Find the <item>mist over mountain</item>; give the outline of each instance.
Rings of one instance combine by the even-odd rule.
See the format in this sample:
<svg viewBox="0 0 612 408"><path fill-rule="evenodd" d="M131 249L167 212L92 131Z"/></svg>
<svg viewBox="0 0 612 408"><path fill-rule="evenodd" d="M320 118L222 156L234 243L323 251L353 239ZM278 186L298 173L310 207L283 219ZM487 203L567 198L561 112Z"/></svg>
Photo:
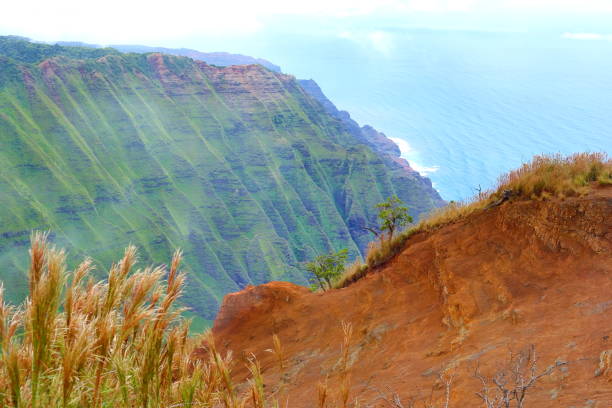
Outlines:
<svg viewBox="0 0 612 408"><path fill-rule="evenodd" d="M262 58L256 58L249 56L224 52L203 52L187 48L177 48L157 47L141 45L130 45L114 44L107 47L112 48L127 53L152 53L154 52L187 57L197 60L203 61L211 65L223 66L259 64L275 72L281 72L281 68ZM91 44L75 41L71 42L67 41L59 41L55 44L62 46L103 48L101 45Z"/></svg>
<svg viewBox="0 0 612 408"><path fill-rule="evenodd" d="M25 297L27 260L23 255L32 230L50 230L53 242L67 248L73 260L86 253L99 265L106 265L118 257L130 242L140 248L141 264L166 262L175 248L183 248L188 279L184 301L199 317L212 319L224 294L250 285L280 279L306 284L303 263L322 253L348 247L352 259L363 255L371 236L362 227L376 223L376 204L395 194L406 202L415 218L444 203L427 178L422 177L392 151L377 142L385 138L336 115L308 93L295 78L257 65L219 67L189 58L157 53L122 53L110 48L68 47L35 43L13 37L0 37L0 169L0 276L12 301Z"/></svg>

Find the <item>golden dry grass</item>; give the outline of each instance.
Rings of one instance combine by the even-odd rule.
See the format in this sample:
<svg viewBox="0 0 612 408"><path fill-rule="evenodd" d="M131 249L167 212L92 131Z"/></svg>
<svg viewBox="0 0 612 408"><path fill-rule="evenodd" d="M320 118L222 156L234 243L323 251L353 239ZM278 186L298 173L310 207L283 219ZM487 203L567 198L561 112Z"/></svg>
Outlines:
<svg viewBox="0 0 612 408"><path fill-rule="evenodd" d="M580 195L588 192L593 183L604 185L612 184L612 162L605 153L579 153L565 157L560 155L548 156L537 156L530 162L523 165L518 169L500 177L498 192L506 189L511 190L520 197L531 198L561 197Z"/></svg>
<svg viewBox="0 0 612 408"><path fill-rule="evenodd" d="M346 269L339 279L334 283L333 288L340 288L345 287L356 281L360 279L364 276L367 271L367 265L364 264L358 259Z"/></svg>
<svg viewBox="0 0 612 408"><path fill-rule="evenodd" d="M497 187L491 191L483 192L465 202L452 202L441 208L434 210L415 225L398 234L390 240L381 240L370 243L365 264L357 262L350 266L335 284L335 288L345 287L365 276L369 271L387 262L404 248L409 238L419 232L432 231L458 221L499 202L507 191L511 200L562 198L586 194L595 186L612 185L612 162L605 153L578 153L568 156L555 155L547 156L535 156L531 162L523 164L520 168L500 177Z"/></svg>
<svg viewBox="0 0 612 408"><path fill-rule="evenodd" d="M213 364L204 364L191 360L192 352L202 339L188 337L189 322L180 318L181 309L173 306L181 292L185 277L179 270L181 254L176 252L168 271L163 267L132 271L136 258L135 247L129 247L120 261L111 267L106 281L96 281L91 277L92 263L86 259L71 274L65 270L65 253L49 245L46 234L37 233L32 236L29 276L29 296L19 308L3 303L0 289L0 407L155 407L168 406L178 401L184 406L191 406L196 402L215 398L221 387L219 367ZM206 378L212 386L204 389L196 385Z"/></svg>
<svg viewBox="0 0 612 408"><path fill-rule="evenodd" d="M231 356L222 357L216 351L210 334L189 338L189 322L180 317L181 309L173 306L182 291L185 275L178 271L182 253L176 252L169 269L161 267L132 271L136 258L135 247L129 247L120 261L111 267L106 281L94 281L90 275L92 264L87 259L71 273L66 272L64 252L48 245L46 234L33 234L30 256L29 285L30 295L19 308L4 303L0 292L0 407L122 407L217 406L236 407L244 405L245 397L240 398L233 388L229 371ZM200 361L193 358L195 347L208 343L210 361ZM254 387L260 387L259 371L254 369L252 379ZM259 398L253 387L252 398Z"/></svg>
<svg viewBox="0 0 612 408"><path fill-rule="evenodd" d="M194 337L189 336L189 321L180 316L182 310L174 305L182 291L186 276L179 271L181 252L176 252L168 269L164 266L133 270L137 257L135 247L127 247L122 259L111 267L106 280L97 282L91 275L92 263L86 259L73 272L66 272L65 253L49 245L46 234L36 233L32 237L29 277L29 296L23 304L17 307L4 303L0 286L0 407L64 408L91 407L145 408L194 407L223 408L259 408L279 406L277 399L285 388L279 387L277 392L267 392L259 362L253 357L246 362L250 375L240 385L234 382L232 370L235 365L231 352L221 356L209 331ZM340 350L343 368L336 388L327 390L325 407L355 407L355 403L349 403L350 375L346 362L349 354L351 325L343 325L345 337ZM272 341L273 349L282 372L287 364L279 337L274 335Z"/></svg>

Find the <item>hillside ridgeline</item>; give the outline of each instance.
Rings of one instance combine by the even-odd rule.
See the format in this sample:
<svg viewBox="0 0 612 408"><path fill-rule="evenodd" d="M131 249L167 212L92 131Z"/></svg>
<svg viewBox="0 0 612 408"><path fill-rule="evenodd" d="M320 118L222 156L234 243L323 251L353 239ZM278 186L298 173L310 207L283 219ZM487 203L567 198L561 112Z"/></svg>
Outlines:
<svg viewBox="0 0 612 408"><path fill-rule="evenodd" d="M94 279L91 259L84 259L72 272L66 269L66 253L52 246L46 234L32 234L27 299L18 307L5 303L0 285L0 405L10 407L187 407L261 408L268 406L333 408L392 407L452 408L474 406L523 408L564 406L606 408L612 403L612 350L610 342L611 275L612 163L602 155L584 155L567 158L538 158L503 179L500 188L513 186L514 196L475 209L422 221L427 225L411 235L396 254L345 288L317 293L291 283L273 282L226 296L213 331L189 337L190 321L181 316L176 304L188 276L180 270L181 251L175 252L169 265L136 269L137 251L130 245L120 260L112 265L105 280ZM498 398L507 396L508 405Z"/></svg>
<svg viewBox="0 0 612 408"><path fill-rule="evenodd" d="M255 354L272 391L291 407L315 407L324 384L330 406L342 406L345 398L369 407L403 407L430 402L436 407L485 406L475 393L484 390L475 370L489 380L490 395L495 395L494 377L518 352L533 347L537 361L536 374L551 371L530 388L524 406L542 408L563 406L608 408L612 403L612 327L609 322L612 305L612 211L611 162L601 155L578 155L568 159L540 158L502 179L500 190L459 210L447 209L444 217L423 220L423 225L403 240L392 255L344 288L315 294L291 283L273 282L226 296L212 331L225 350L232 350L238 361L234 364L236 382L247 376L240 360ZM278 364L278 354L264 351L274 348L274 335L282 347L283 368ZM508 187L514 190L513 198L501 199L497 196ZM445 389L452 377L448 406ZM350 327L347 346L347 323Z"/></svg>
<svg viewBox="0 0 612 408"><path fill-rule="evenodd" d="M161 53L169 55L182 56L205 62L210 65L222 66L259 64L275 72L281 72L281 68L267 60L244 55L224 52L203 52L192 49L184 48L177 48L157 47L138 45L113 44L107 47L112 48L125 53ZM80 42L57 42L57 45L63 46L97 48L104 48L96 44L91 44Z"/></svg>
<svg viewBox="0 0 612 408"><path fill-rule="evenodd" d="M305 92L294 78L256 65L218 67L183 57L160 54L124 54L112 49L52 46L13 37L0 37L0 207L0 275L10 301L21 301L27 293L26 264L22 256L33 229L51 231L50 240L70 251L72 257L91 256L97 266L109 265L131 243L137 246L143 263L162 263L178 248L183 248L188 282L183 300L198 317L213 319L223 295L250 285L281 279L305 284L303 263L322 253L347 247L353 259L364 254L370 237L362 226L376 221L375 204L396 193L417 217L444 203L429 181L392 160L352 134L343 122L329 114L319 102Z"/></svg>

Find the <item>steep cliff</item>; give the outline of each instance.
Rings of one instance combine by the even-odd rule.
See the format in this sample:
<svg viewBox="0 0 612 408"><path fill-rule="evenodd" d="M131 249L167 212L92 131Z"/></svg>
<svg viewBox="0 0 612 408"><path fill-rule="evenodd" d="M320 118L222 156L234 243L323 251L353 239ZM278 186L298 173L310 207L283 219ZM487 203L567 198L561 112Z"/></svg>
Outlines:
<svg viewBox="0 0 612 408"><path fill-rule="evenodd" d="M445 383L438 381L438 374L453 376L449 408L485 406L475 393L482 392L482 384L473 376L478 363L482 375L490 377L508 362L509 355L533 344L537 352L538 374L552 364L562 364L529 390L525 407L582 407L605 408L612 406L612 324L612 187L598 187L586 196L561 199L512 201L474 213L468 217L431 232L420 232L408 239L402 251L390 261L348 287L323 293L313 293L289 283L274 282L226 296L214 327L215 336L224 349L232 349L239 360L254 354L260 360L268 389L292 407L316 407L318 382L327 381L330 406L340 406L342 322L352 323L353 334L347 354L350 379L350 402L357 398L364 407L400 407L430 399L438 407L445 407ZM271 348L274 333L281 340L285 366L281 371L276 355L263 351ZM236 379L244 378L246 372L239 361L235 366ZM395 392L404 405L391 405ZM512 382L512 377L497 379Z"/></svg>
<svg viewBox="0 0 612 408"><path fill-rule="evenodd" d="M86 253L97 263L109 264L129 242L139 246L142 263L167 261L174 248L184 248L188 281L185 302L200 316L212 319L224 294L252 284L281 279L305 284L301 263L324 251L348 248L353 258L363 252L370 238L361 227L375 221L375 204L395 193L403 199L416 217L443 202L428 181L401 164L390 160L348 130L345 123L331 115L290 76L274 72L259 65L216 67L193 59L157 54L123 54L113 50L36 44L9 36L0 38L0 266L0 277L13 301L25 296L27 259L22 257L31 229L50 230L55 243L70 250L72 260Z"/></svg>
<svg viewBox="0 0 612 408"><path fill-rule="evenodd" d="M313 79L308 80L298 80L303 89L323 106L327 113L341 121L347 131L357 139L361 141L375 151L392 167L399 165L420 179L429 186L430 193L434 195L438 194L433 188L429 179L421 176L414 170L410 166L407 160L401 157L401 152L397 144L390 139L383 133L378 131L369 125L360 126L350 115L347 111L339 110L325 95L319 86Z"/></svg>

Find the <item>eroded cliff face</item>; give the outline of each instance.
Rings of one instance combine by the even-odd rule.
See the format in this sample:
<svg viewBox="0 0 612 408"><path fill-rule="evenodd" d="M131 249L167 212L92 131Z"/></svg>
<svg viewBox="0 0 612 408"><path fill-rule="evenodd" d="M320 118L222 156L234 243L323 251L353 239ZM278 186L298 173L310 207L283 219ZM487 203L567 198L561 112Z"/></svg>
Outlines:
<svg viewBox="0 0 612 408"><path fill-rule="evenodd" d="M122 54L114 50L43 45L0 36L0 250L0 275L11 301L21 301L25 295L27 260L23 255L32 229L51 230L54 243L69 250L73 260L86 253L103 269L117 258L130 242L139 247L141 264L165 262L176 248L183 248L188 279L184 302L200 316L213 319L223 294L254 284L281 279L306 284L302 263L321 253L348 247L354 258L364 250L371 236L361 227L376 220L376 204L396 193L408 204L414 217L443 202L427 180L388 160L350 132L341 121L327 113L320 103L304 92L293 77L271 71L259 65L217 67L187 58L158 54Z"/></svg>
<svg viewBox="0 0 612 408"><path fill-rule="evenodd" d="M295 285L274 282L226 296L214 328L215 338L224 348L233 350L238 360L253 353L260 359L269 388L274 391L282 383L281 402L288 398L290 407L309 407L317 405L317 383L327 377L330 391L337 399L340 351L342 340L341 321L352 323L354 333L350 350L351 399L358 398L363 406L386 406L381 397L397 392L407 407L409 398L426 399L434 386L434 400L442 403L444 391L437 374L446 369L455 374L450 407L475 407L484 405L475 395L481 385L473 376L477 362L482 373L490 375L506 362L511 350L516 352L532 344L537 348L540 371L556 362L568 362L542 379L528 395L526 407L588 407L607 408L612 406L612 371L609 366L612 341L612 187L595 190L586 197L561 200L512 202L477 213L464 220L431 232L418 234L410 238L405 249L389 262L349 287L324 293L310 293ZM287 365L281 374L273 354L263 351L272 348L272 334L277 334L282 342ZM244 378L242 363L236 363L237 379Z"/></svg>
<svg viewBox="0 0 612 408"><path fill-rule="evenodd" d="M182 56L191 58L195 60L203 61L211 65L221 66L242 65L249 65L258 64L276 72L281 72L281 68L267 60L239 54L235 54L223 52L203 52L191 49L182 48L176 49L177 48L154 47L138 45L111 45L112 48L125 52L148 53L161 53L171 55Z"/></svg>
<svg viewBox="0 0 612 408"><path fill-rule="evenodd" d="M432 184L430 179L422 176L412 168L407 160L401 157L401 151L396 143L384 134L375 129L369 125L360 126L356 121L351 118L349 112L340 110L328 99L319 86L313 79L308 80L298 80L299 84L307 93L321 104L327 113L340 121L345 129L356 139L367 145L376 152L387 165L393 168L400 168L405 172L409 173L420 180L423 184L427 186L429 193L440 198L439 204L442 201Z"/></svg>

